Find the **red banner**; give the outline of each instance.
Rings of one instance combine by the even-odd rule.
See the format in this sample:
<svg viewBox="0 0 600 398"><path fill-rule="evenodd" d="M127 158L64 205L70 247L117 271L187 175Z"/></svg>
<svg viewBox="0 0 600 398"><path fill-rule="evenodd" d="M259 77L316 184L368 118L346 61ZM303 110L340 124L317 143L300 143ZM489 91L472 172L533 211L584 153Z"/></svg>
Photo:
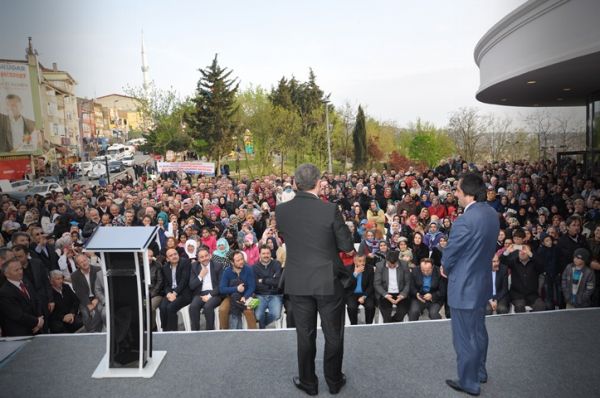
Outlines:
<svg viewBox="0 0 600 398"><path fill-rule="evenodd" d="M22 158L0 159L0 179L7 179L12 181L24 179L25 174L31 173L31 166L29 157Z"/></svg>

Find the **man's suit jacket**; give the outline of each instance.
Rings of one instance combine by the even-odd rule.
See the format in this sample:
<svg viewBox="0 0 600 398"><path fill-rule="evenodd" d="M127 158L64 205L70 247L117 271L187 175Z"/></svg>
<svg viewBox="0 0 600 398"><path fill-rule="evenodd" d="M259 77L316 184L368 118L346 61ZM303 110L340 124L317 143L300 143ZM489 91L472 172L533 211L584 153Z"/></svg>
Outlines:
<svg viewBox="0 0 600 398"><path fill-rule="evenodd" d="M175 290L172 287L173 278L172 280L171 264L167 261L163 266L164 288L165 297L167 293L175 292L179 296L191 296L191 292L189 286L191 265L189 259L180 258L176 270L176 278L177 286Z"/></svg>
<svg viewBox="0 0 600 398"><path fill-rule="evenodd" d="M509 292L508 283L508 269L506 265L500 264L499 270L496 273L496 278L495 282L496 288L496 294L494 297L492 294L491 298L499 301L507 298Z"/></svg>
<svg viewBox="0 0 600 398"><path fill-rule="evenodd" d="M438 268L434 266L432 271L431 280L430 290L429 292L432 296L432 303L439 303L443 301L445 297L446 292L445 285L442 281L440 272ZM423 275L421 271L420 267L417 266L411 273L411 282L410 295L412 298L416 298L416 294L419 293L424 294L423 290Z"/></svg>
<svg viewBox="0 0 600 398"><path fill-rule="evenodd" d="M23 279L29 281L35 291L36 297L40 305L45 307L52 299L51 289L47 270L41 261L36 258L31 258L28 262L28 267L30 267L33 276L33 280L29 280L28 273L24 272Z"/></svg>
<svg viewBox="0 0 600 398"><path fill-rule="evenodd" d="M4 114L0 114L0 152L10 152L20 147L21 144L13 142L13 137L10 120L9 116ZM31 120L23 117L24 127L24 134L31 134L35 129L35 123Z"/></svg>
<svg viewBox="0 0 600 398"><path fill-rule="evenodd" d="M190 277L189 288L194 296L198 295L205 290L203 286L205 281L201 281L198 277L201 271L202 267L200 263L195 261L191 264ZM210 271L210 275L213 289L210 291L210 295L214 297L219 295L219 284L221 277L222 271L222 267L211 260L209 264Z"/></svg>
<svg viewBox="0 0 600 398"><path fill-rule="evenodd" d="M363 295L369 297L373 296L375 292L374 287L374 271L372 266L366 265L362 274L362 281L361 286L363 293ZM346 268L353 274L356 265L352 264Z"/></svg>
<svg viewBox="0 0 600 398"><path fill-rule="evenodd" d="M491 264L495 251L499 228L498 213L484 202L474 202L466 210L453 224L446 249L443 251L442 264L445 272L448 277L448 304L451 308L464 309L484 308L492 294L492 285Z"/></svg>
<svg viewBox="0 0 600 398"><path fill-rule="evenodd" d="M39 254L36 250L37 244L33 243L30 246L30 251L31 257L39 260L46 268L47 272L59 269L58 261L59 257L54 246L52 245L45 245L47 254L42 250Z"/></svg>
<svg viewBox="0 0 600 398"><path fill-rule="evenodd" d="M338 254L340 251L349 252L354 249L353 238L336 205L332 203L325 203L311 193L300 191L291 201L277 205L276 210L277 225L286 244L285 293L292 295L334 295L334 279L345 285L345 281L352 280L351 274L344 266Z"/></svg>
<svg viewBox="0 0 600 398"><path fill-rule="evenodd" d="M62 290L62 294L58 293L56 290L52 289L53 299L54 299L55 307L53 311L50 315L49 321L61 322L65 315L70 313L76 315L78 314L79 310L79 300L69 285L63 283Z"/></svg>
<svg viewBox="0 0 600 398"><path fill-rule="evenodd" d="M38 318L41 314L41 308L37 301L33 287L29 282L24 280L24 282L29 293L29 298L25 297L20 290L9 281L6 281L0 289L0 322L3 336L21 336L32 335L32 329L38 324Z"/></svg>
<svg viewBox="0 0 600 398"><path fill-rule="evenodd" d="M389 278L388 268L385 259L377 264L374 277L374 287L376 296L378 299L388 294ZM408 263L400 259L398 266L396 268L396 275L399 292L399 294L407 298L409 297L411 280Z"/></svg>
<svg viewBox="0 0 600 398"><path fill-rule="evenodd" d="M99 273L100 277L102 275L100 267L94 266L90 266L90 285L88 285L87 281L80 269L74 271L71 275L71 282L75 293L79 301L81 306L87 306L90 302L89 297L91 292L94 296L94 289L96 285L96 279Z"/></svg>

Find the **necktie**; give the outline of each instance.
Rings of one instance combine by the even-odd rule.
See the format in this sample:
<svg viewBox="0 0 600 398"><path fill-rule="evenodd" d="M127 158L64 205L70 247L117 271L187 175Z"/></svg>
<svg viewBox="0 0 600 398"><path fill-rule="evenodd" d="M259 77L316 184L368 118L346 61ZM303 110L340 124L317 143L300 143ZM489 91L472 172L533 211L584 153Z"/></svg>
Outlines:
<svg viewBox="0 0 600 398"><path fill-rule="evenodd" d="M20 288L21 292L25 298L30 299L30 297L26 287L24 283L22 281L20 284Z"/></svg>
<svg viewBox="0 0 600 398"><path fill-rule="evenodd" d="M69 259L67 259L67 264L69 272L69 273L73 273L73 268L71 263Z"/></svg>

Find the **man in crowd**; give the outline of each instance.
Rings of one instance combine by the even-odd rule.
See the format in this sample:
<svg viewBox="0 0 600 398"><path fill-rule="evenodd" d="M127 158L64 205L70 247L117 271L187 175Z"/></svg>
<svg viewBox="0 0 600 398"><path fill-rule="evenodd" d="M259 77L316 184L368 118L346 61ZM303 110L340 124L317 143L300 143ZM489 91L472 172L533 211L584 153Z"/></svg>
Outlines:
<svg viewBox="0 0 600 398"><path fill-rule="evenodd" d="M410 291L411 303L409 311L409 321L417 321L423 312L427 308L430 319L441 319L440 311L446 295L445 288L439 269L433 265L433 260L430 258L422 258L418 267L411 272L411 284Z"/></svg>
<svg viewBox="0 0 600 398"><path fill-rule="evenodd" d="M263 329L271 323L280 319L283 302L283 296L279 290L279 284L282 270L281 265L277 260L272 258L271 250L268 246L264 245L260 247L259 260L252 268L255 276L256 284L255 294L260 302L255 310L255 315L261 329Z"/></svg>
<svg viewBox="0 0 600 398"><path fill-rule="evenodd" d="M246 264L244 254L240 251L235 251L232 256L232 267L228 267L224 269L219 286L219 291L222 295L226 296L220 309L220 321L222 329L227 329L231 327L237 329L241 329L241 315L245 317L249 329L256 329L256 320L253 309L247 308L246 304L253 294L255 290L255 277L251 267Z"/></svg>
<svg viewBox="0 0 600 398"><path fill-rule="evenodd" d="M501 258L501 262L508 266L511 272L511 277L510 298L516 313L525 312L527 306L531 306L533 311L545 311L545 305L538 292L539 276L542 271L541 265L534 260L530 247L527 245L513 245L503 253L505 254Z"/></svg>
<svg viewBox="0 0 600 398"><path fill-rule="evenodd" d="M192 294L189 287L190 275L190 263L189 259L180 257L176 249L172 248L166 251L166 262L163 268L164 290L164 298L160 305L161 324L164 331L177 331L178 327L178 318L177 314L180 309L191 303L192 299Z"/></svg>
<svg viewBox="0 0 600 398"><path fill-rule="evenodd" d="M487 304L486 309L486 315L492 315L494 312L499 315L502 314L507 314L509 311L509 302L508 271L506 265L502 264L498 255L495 255L492 260L492 295Z"/></svg>
<svg viewBox="0 0 600 398"><path fill-rule="evenodd" d="M590 260L590 254L588 250L583 248L577 248L573 255L573 262L566 267L562 276L562 290L567 308L585 308L591 306L591 301L594 291L596 282L594 272L589 266Z"/></svg>
<svg viewBox="0 0 600 398"><path fill-rule="evenodd" d="M53 310L50 314L48 319L49 329L51 333L73 333L79 330L83 326L79 309L79 300L69 285L64 283L64 275L58 270L52 270L50 273L50 282L52 289L53 301L55 305Z"/></svg>
<svg viewBox="0 0 600 398"><path fill-rule="evenodd" d="M374 277L374 287L382 317L385 323L396 322L402 322L409 310L410 306L410 285L411 281L408 263L399 259L399 251L389 251L385 260L377 264ZM393 313L395 307L395 313Z"/></svg>
<svg viewBox="0 0 600 398"><path fill-rule="evenodd" d="M219 291L219 284L223 270L218 264L212 261L210 251L205 246L201 246L197 254L198 262L193 262L191 266L189 287L192 292L193 297L189 309L192 330L200 330L200 311L203 309L206 322L206 330L214 330L215 326L215 309L221 304L222 298Z"/></svg>
<svg viewBox="0 0 600 398"><path fill-rule="evenodd" d="M366 265L366 254L354 254L353 262L348 268L356 280L356 286L353 292L347 296L346 302L348 315L351 325L358 325L358 314L359 306L363 305L365 313L365 324L372 324L375 312L375 301L374 274L373 267Z"/></svg>
<svg viewBox="0 0 600 398"><path fill-rule="evenodd" d="M103 329L102 314L102 305L96 296L94 290L96 283L96 279L101 273L101 268L97 266L91 266L89 258L84 254L77 254L75 259L78 269L71 274L71 280L74 291L79 301L83 324L87 332L99 332Z"/></svg>

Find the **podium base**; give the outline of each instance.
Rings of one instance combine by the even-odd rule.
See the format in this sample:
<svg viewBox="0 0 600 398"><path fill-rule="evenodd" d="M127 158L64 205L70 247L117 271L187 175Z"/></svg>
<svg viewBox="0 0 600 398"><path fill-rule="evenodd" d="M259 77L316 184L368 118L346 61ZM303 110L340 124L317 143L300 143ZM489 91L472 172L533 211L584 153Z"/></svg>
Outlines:
<svg viewBox="0 0 600 398"><path fill-rule="evenodd" d="M166 355L167 351L152 351L152 357L148 359L146 366L142 369L138 368L108 368L108 353L103 357L98 366L92 375L92 378L152 378Z"/></svg>

